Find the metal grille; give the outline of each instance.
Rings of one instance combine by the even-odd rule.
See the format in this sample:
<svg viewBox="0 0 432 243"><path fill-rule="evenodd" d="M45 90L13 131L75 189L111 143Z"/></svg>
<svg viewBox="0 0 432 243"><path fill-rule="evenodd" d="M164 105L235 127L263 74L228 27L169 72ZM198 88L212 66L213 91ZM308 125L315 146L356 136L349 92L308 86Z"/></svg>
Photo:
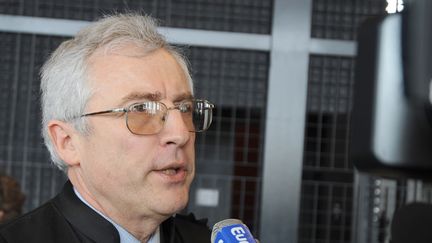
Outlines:
<svg viewBox="0 0 432 243"><path fill-rule="evenodd" d="M386 1L384 0L313 0L311 37L316 38L329 39L352 40L356 39L356 31L360 23L366 18L374 16L385 15Z"/></svg>
<svg viewBox="0 0 432 243"><path fill-rule="evenodd" d="M35 207L53 196L63 184L65 180L64 174L50 165L48 153L43 144L40 134L40 109L38 72L42 61L49 51L56 47L63 38L40 37L33 35L27 35L0 33L1 42L0 49L2 54L0 58L0 79L1 109L5 110L0 121L0 166L1 170L19 179L27 198L24 208L25 211Z"/></svg>
<svg viewBox="0 0 432 243"><path fill-rule="evenodd" d="M390 226L395 210L408 203L416 201L432 203L431 185L421 181L409 180L391 180L368 175L354 173L351 162L348 157L349 142L349 135L351 114L355 62L354 58L333 56L310 55L304 155L302 180L301 203L299 234L299 242L304 243L338 242L369 243L390 243Z"/></svg>
<svg viewBox="0 0 432 243"><path fill-rule="evenodd" d="M351 242L351 233L353 194L352 183L318 181L320 180L308 180L302 182L302 197L300 219L299 243L322 242Z"/></svg>
<svg viewBox="0 0 432 243"><path fill-rule="evenodd" d="M245 222L256 234L258 229L261 191L261 174L262 168L266 103L269 57L268 52L231 50L208 48L192 48L190 54L197 97L205 97L214 102L216 106L213 123L209 131L198 136L196 141L198 174L191 193L192 199L188 208L202 217L208 217L211 225L220 220L231 217L238 218ZM209 189L220 195L218 203L212 206L201 205L197 199L198 192L203 189Z"/></svg>
<svg viewBox="0 0 432 243"><path fill-rule="evenodd" d="M228 217L240 218L256 232L259 222L260 195L266 100L269 58L267 52L242 51L192 47L189 54L194 76L196 96L210 99L216 104L214 123L208 132L197 135L197 176L191 192L191 199L188 209L197 213L199 217L208 217L211 224ZM49 199L59 191L65 180L63 173L49 163L50 158L43 144L40 131L39 69L49 53L55 49L64 38L31 35L0 33L1 42L0 47L1 53L0 60L4 65L0 66L1 108L6 110L0 121L0 168L20 180L27 199L24 211L32 209ZM210 207L203 191L219 197L212 201L217 204Z"/></svg>
<svg viewBox="0 0 432 243"><path fill-rule="evenodd" d="M354 72L354 59L347 57L310 55L306 122L304 155L302 181L300 221L299 228L299 242L303 243L340 242L350 242L351 234L353 195L353 176L352 165L348 158L348 139Z"/></svg>
<svg viewBox="0 0 432 243"><path fill-rule="evenodd" d="M150 0L144 1L122 0L102 0L80 1L66 1L50 0L28 1L0 0L0 13L5 14L68 19L89 20L93 20L104 14L111 13L114 11L121 12L127 9L134 11L142 11L155 17L162 20L161 24L165 26L198 29L265 34L271 33L271 24L273 0L251 0L247 1L239 0L222 0L218 1L206 0L182 0L178 1L170 0Z"/></svg>
<svg viewBox="0 0 432 243"><path fill-rule="evenodd" d="M352 97L354 77L354 59L349 57L324 56L312 55L310 58L309 68L306 129L305 140L305 156L304 165L306 169L329 169L347 172L351 172L352 166L347 157L348 139L350 112L352 104Z"/></svg>

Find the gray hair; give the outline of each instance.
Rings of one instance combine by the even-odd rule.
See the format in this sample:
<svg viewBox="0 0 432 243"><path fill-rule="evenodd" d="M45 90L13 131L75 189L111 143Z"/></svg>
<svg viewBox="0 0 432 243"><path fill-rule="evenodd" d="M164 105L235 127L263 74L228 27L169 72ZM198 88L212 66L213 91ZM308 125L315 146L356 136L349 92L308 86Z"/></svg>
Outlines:
<svg viewBox="0 0 432 243"><path fill-rule="evenodd" d="M85 135L89 134L89 128L86 119L77 119L85 110L87 103L94 92L88 82L88 58L97 50L101 48L112 49L132 44L143 50L144 55L162 48L168 51L177 61L184 71L193 91L192 81L188 67L188 63L181 51L167 43L164 37L157 32L157 24L156 20L148 16L132 13L108 16L91 24L77 33L75 37L62 43L52 54L41 69L42 115L42 136L54 164L63 171L67 171L67 165L58 155L48 134L48 123L52 120L59 120L72 123L76 130Z"/></svg>

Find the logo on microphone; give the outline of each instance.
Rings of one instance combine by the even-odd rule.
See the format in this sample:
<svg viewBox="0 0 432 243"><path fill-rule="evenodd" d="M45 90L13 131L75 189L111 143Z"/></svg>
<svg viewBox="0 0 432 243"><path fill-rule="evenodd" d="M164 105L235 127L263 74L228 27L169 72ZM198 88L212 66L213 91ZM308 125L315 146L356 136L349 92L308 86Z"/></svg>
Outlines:
<svg viewBox="0 0 432 243"><path fill-rule="evenodd" d="M241 243L249 243L249 242L245 236L246 232L244 231L243 227L234 227L231 229L231 233L234 237L235 235L236 240L240 241L238 242Z"/></svg>

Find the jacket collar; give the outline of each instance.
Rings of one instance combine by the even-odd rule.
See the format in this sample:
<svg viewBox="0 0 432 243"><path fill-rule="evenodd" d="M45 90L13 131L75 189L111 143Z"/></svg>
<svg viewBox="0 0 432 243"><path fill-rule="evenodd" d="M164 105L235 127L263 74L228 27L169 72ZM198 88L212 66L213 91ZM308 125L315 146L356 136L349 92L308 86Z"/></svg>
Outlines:
<svg viewBox="0 0 432 243"><path fill-rule="evenodd" d="M82 234L96 242L113 243L117 243L120 241L118 232L112 224L82 202L76 195L73 190L72 184L67 180L60 194L53 199L54 204L60 211L71 225Z"/></svg>

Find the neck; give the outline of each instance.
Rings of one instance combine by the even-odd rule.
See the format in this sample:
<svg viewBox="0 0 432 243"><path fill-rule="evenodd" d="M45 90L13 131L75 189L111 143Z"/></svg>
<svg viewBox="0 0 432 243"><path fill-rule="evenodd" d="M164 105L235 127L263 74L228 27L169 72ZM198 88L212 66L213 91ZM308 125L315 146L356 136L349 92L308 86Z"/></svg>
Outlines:
<svg viewBox="0 0 432 243"><path fill-rule="evenodd" d="M89 189L80 175L74 170L70 168L67 173L70 180L75 189L81 196L84 201L89 204L92 208L111 220L134 236L134 237L142 242L148 242L148 241L156 231L161 223L167 219L170 215L164 216L155 214L151 215L141 215L123 208L124 209L118 209L108 202L96 197Z"/></svg>

